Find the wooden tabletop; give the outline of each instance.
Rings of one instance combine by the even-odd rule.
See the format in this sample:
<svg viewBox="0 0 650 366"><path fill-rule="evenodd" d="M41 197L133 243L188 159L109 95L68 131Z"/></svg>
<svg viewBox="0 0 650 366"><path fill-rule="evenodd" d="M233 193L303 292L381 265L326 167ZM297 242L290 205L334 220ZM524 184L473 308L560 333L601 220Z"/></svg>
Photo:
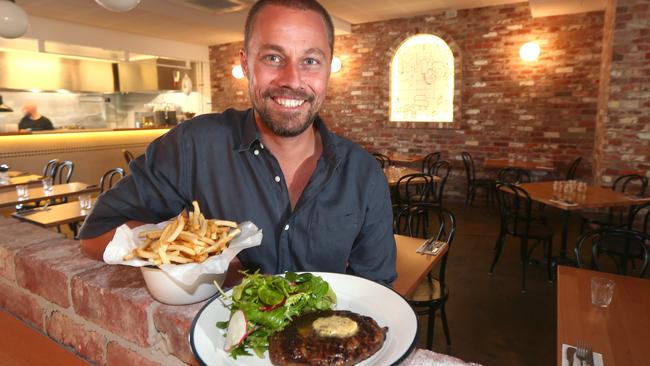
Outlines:
<svg viewBox="0 0 650 366"><path fill-rule="evenodd" d="M499 169L511 167L534 171L555 171L553 164L545 161L534 161L536 160L528 161L517 160L501 159L486 159L484 163L484 167L488 169Z"/></svg>
<svg viewBox="0 0 650 366"><path fill-rule="evenodd" d="M411 164L416 163L423 160L425 158L422 156L412 155L408 155L396 153L394 154L385 154L391 161L393 163Z"/></svg>
<svg viewBox="0 0 650 366"><path fill-rule="evenodd" d="M40 183L43 177L40 175L20 175L22 176L10 177L8 184L0 184L0 188L13 188L17 185L26 184L32 185L33 184Z"/></svg>
<svg viewBox="0 0 650 366"><path fill-rule="evenodd" d="M397 278L393 284L393 289L404 297L409 297L431 270L435 264L439 262L447 251L448 246L444 245L437 255L430 255L417 253L416 250L424 243L425 239L399 235L395 235L397 251Z"/></svg>
<svg viewBox="0 0 650 366"><path fill-rule="evenodd" d="M0 193L0 208L14 206L20 203L21 204L39 201L46 199L66 197L84 193L90 193L99 191L99 187L96 185L91 185L80 182L72 182L70 183L54 185L51 193L46 195L42 187L29 188L29 198L19 201L15 190Z"/></svg>
<svg viewBox="0 0 650 366"><path fill-rule="evenodd" d="M11 315L0 309L0 355L2 355L2 359L0 363L4 366L38 365L59 366L88 366L89 364L49 338Z"/></svg>
<svg viewBox="0 0 650 366"><path fill-rule="evenodd" d="M16 170L10 170L9 169L8 174L10 178L17 177L19 176L28 174L27 172Z"/></svg>
<svg viewBox="0 0 650 366"><path fill-rule="evenodd" d="M23 221L39 225L46 228L83 221L90 211L81 209L78 201L77 201L54 205L46 208L38 208L33 210L29 210L25 212L16 212L11 215L14 217ZM93 205L95 201L93 198Z"/></svg>
<svg viewBox="0 0 650 366"><path fill-rule="evenodd" d="M604 365L616 365L637 366L648 365L650 358L650 301L650 280L592 271L570 267L558 266L557 300L557 365L562 365L562 343L575 346L578 340L586 342L594 351L602 354L604 358ZM591 277L602 277L615 281L614 295L611 304L605 309L591 304L590 281Z"/></svg>
<svg viewBox="0 0 650 366"><path fill-rule="evenodd" d="M389 186L393 186L396 185L398 180L402 177L406 175L413 174L420 174L423 172L412 168L402 167L398 168L394 167L393 168L389 167L384 169L384 173L388 182ZM401 174L397 175L397 174L394 175L389 173L389 169L401 169ZM442 179L438 176L433 176L434 182L438 182Z"/></svg>
<svg viewBox="0 0 650 366"><path fill-rule="evenodd" d="M519 186L526 190L529 194L532 200L537 201L564 210L573 211L588 208L594 208L626 206L641 204L650 201L650 197L642 198L625 196L623 193L612 191L610 188L588 185L585 194L576 193L573 204L569 204L558 200L553 191L553 181L543 181L545 182L524 183Z"/></svg>

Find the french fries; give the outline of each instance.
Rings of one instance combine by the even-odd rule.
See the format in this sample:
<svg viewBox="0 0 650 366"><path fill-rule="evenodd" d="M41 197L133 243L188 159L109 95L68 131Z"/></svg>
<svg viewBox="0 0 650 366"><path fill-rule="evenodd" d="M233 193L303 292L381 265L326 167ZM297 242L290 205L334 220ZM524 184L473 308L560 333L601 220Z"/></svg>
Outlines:
<svg viewBox="0 0 650 366"><path fill-rule="evenodd" d="M164 228L140 232L138 237L145 241L143 245L124 256L124 260L139 258L150 262L155 265L170 264L201 263L206 260L209 256L218 255L229 245L230 241L240 234L241 230L236 222L212 219L206 219L200 211L198 202L193 201L193 210L188 213L183 211Z"/></svg>

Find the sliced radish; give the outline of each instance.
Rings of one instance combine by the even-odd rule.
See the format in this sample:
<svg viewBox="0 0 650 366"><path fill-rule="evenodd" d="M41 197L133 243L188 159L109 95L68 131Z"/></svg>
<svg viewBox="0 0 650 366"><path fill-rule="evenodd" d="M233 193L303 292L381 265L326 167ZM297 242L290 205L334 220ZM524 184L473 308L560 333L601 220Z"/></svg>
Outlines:
<svg viewBox="0 0 650 366"><path fill-rule="evenodd" d="M247 330L247 320L245 315L242 310L238 310L233 313L230 319L225 342L224 349L226 352L230 352L233 349L240 345L248 335Z"/></svg>

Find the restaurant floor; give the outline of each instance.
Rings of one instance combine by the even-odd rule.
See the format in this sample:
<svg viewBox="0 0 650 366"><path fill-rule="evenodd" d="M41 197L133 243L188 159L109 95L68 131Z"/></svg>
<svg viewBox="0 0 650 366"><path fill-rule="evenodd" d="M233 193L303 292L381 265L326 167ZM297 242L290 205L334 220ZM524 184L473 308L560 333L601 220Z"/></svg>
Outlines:
<svg viewBox="0 0 650 366"><path fill-rule="evenodd" d="M519 259L519 241L512 238L508 239L492 276L488 272L494 253L494 246L498 233L499 219L497 210L478 205L463 210L463 204L451 204L447 205L457 216L457 234L451 249L447 269L447 282L450 289L447 311L452 343L451 348L447 348L438 311L436 320L433 351L455 356L466 361L489 365L554 365L556 355L556 298L555 283L548 283L545 267L529 267L527 281L528 293L521 293L521 267ZM557 228L553 243L554 253L558 252L560 240L559 235L561 229L559 212L547 208L546 212ZM426 348L426 315L420 319L421 332L417 347ZM577 222L572 222L569 238L569 248L573 247L577 233ZM533 254L533 258L542 258L541 245Z"/></svg>

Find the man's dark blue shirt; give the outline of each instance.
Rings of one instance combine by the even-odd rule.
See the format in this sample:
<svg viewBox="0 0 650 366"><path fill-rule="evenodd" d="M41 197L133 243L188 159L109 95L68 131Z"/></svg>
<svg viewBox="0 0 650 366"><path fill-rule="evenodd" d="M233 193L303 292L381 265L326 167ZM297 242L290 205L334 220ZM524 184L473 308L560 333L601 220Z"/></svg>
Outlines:
<svg viewBox="0 0 650 366"><path fill-rule="evenodd" d="M81 231L80 238L95 237L129 220L158 222L170 219L196 200L207 218L227 219L239 222L251 221L263 230L262 245L240 252L239 257L245 268L259 268L265 273L282 273L286 271L321 271L353 274L389 285L395 278L396 247L392 231L392 212L388 185L381 169L372 156L355 144L328 131L324 123L318 117L314 123L323 141L323 151L316 168L292 211L288 190L279 163L261 141L252 110L238 111L230 109L221 114L206 114L181 124L151 143L143 156L132 161L129 167L131 172L112 189L101 195Z"/></svg>

